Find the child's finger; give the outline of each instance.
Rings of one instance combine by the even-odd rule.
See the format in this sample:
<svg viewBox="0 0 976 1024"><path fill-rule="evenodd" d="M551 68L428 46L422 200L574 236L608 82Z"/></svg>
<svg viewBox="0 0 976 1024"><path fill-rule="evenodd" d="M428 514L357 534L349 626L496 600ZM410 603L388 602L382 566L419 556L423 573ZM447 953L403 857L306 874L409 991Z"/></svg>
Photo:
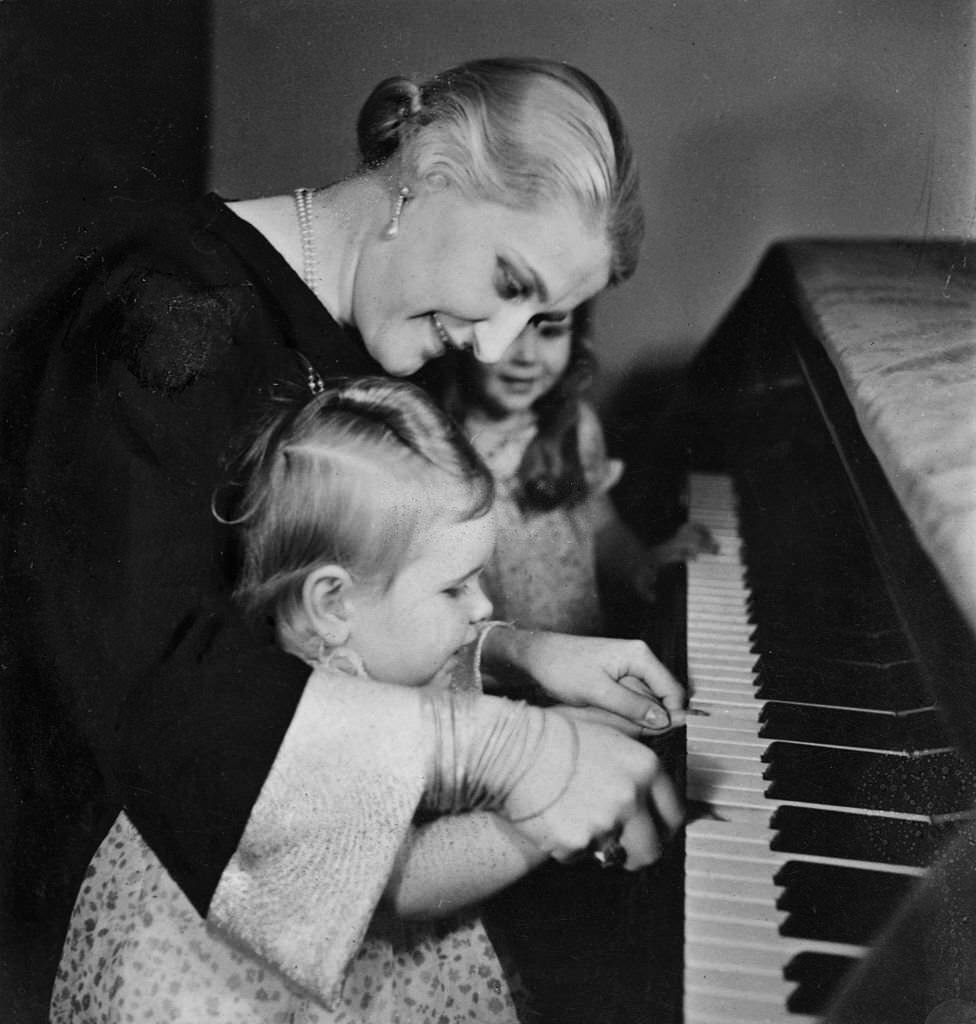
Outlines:
<svg viewBox="0 0 976 1024"><path fill-rule="evenodd" d="M719 553L720 549L720 545L706 525L696 522L688 524L692 529L695 542L699 551L715 554Z"/></svg>

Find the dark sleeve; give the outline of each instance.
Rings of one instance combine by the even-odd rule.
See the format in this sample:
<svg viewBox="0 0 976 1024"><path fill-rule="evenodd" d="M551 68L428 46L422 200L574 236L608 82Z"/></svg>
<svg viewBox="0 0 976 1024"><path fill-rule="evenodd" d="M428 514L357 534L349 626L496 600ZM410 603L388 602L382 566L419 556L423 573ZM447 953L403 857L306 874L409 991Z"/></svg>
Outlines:
<svg viewBox="0 0 976 1024"><path fill-rule="evenodd" d="M304 690L310 670L303 662L282 652L268 636L253 630L230 604L226 603L192 614L177 633L170 651L133 689L120 714L120 774L126 811L138 830L201 915L206 916L214 892L240 838Z"/></svg>
<svg viewBox="0 0 976 1024"><path fill-rule="evenodd" d="M61 705L110 784L118 782L118 738L122 749L137 756L138 806L157 837L163 829L178 835L185 880L196 862L206 867L221 845L214 836L218 823L201 831L200 817L219 806L218 827L227 829L231 846L245 823L278 741L272 731L287 721L297 698L291 687L264 686L257 668L292 679L280 657L258 658L251 683L256 698L229 716L227 693L199 678L183 692L197 722L192 728L167 699L128 713L117 735L115 724L129 688L165 653L174 630L190 610L228 589L230 553L224 530L211 515L211 497L220 478L221 455L247 416L250 401L270 373L260 354L241 340L264 330L273 342L275 326L236 289L204 286L169 269L161 270L136 250L97 274L72 308L65 310L58 333L42 341L51 347L36 406L26 458L26 482L15 540L16 587L23 596L23 640L37 677L51 681ZM242 720L250 712L268 731L267 744L251 747L247 765L240 756L258 730ZM218 673L221 685L244 674L242 667ZM208 774L196 773L206 734ZM242 666L250 655L243 639L235 665Z"/></svg>

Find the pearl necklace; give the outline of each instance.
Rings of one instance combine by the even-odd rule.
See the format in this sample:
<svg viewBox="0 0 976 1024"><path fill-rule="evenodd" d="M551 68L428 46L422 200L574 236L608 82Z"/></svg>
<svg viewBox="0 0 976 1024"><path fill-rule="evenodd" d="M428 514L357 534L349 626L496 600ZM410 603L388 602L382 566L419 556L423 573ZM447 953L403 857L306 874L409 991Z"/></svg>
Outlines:
<svg viewBox="0 0 976 1024"><path fill-rule="evenodd" d="M302 250L303 278L306 284L318 298L322 301L319 285L318 260L315 248L312 222L311 199L314 190L306 188L299 188L294 190L294 198L299 226Z"/></svg>
<svg viewBox="0 0 976 1024"><path fill-rule="evenodd" d="M325 304L318 288L318 265L313 238L310 201L311 190L304 188L297 188L293 193L296 207L301 239L303 263L303 280L324 306ZM295 348L295 353L301 363L306 375L306 384L310 392L317 396L325 390L324 380L303 352Z"/></svg>

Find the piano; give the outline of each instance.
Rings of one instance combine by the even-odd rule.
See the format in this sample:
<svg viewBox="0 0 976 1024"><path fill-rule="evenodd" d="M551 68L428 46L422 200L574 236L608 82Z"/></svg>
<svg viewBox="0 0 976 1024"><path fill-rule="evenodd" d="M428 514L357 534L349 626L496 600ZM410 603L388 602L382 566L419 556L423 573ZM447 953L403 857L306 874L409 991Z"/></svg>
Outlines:
<svg viewBox="0 0 976 1024"><path fill-rule="evenodd" d="M688 515L709 525L722 544L718 556L702 555L687 567L686 670L692 715L686 731L686 787L695 815L685 834L684 1024L957 1024L976 1020L976 445L976 244L881 241L799 241L775 245L694 362L689 375L692 469L688 484Z"/></svg>

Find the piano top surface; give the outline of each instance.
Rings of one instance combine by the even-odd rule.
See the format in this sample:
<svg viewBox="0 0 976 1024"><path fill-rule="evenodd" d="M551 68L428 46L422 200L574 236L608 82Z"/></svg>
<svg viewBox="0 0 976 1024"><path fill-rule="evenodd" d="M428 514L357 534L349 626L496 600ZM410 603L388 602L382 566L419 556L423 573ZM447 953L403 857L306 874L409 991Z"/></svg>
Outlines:
<svg viewBox="0 0 976 1024"><path fill-rule="evenodd" d="M805 241L782 246L794 273L798 296L841 379L862 430L919 539L971 627L976 633L976 243L843 242Z"/></svg>

